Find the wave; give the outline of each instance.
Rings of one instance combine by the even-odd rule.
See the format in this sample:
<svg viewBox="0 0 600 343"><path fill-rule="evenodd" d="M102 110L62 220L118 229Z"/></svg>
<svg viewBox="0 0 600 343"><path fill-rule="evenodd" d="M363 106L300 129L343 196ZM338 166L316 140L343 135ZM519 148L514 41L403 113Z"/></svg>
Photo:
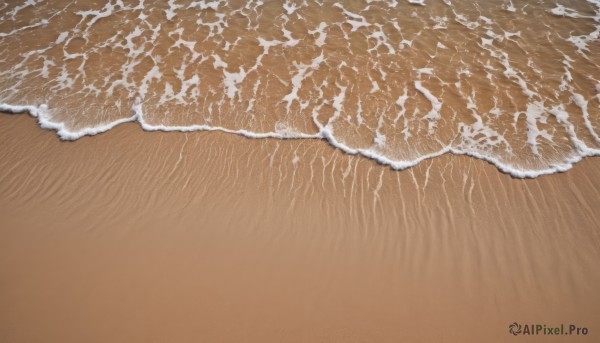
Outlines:
<svg viewBox="0 0 600 343"><path fill-rule="evenodd" d="M146 131L219 131L254 138L297 139L321 139L349 154L361 155L398 170L409 168L424 160L445 154L464 154L493 163L501 171L522 179L569 170L581 158L600 155L600 43L600 0L546 4L542 1L521 5L502 0L484 1L370 1L350 3L323 1L250 2L236 1L142 1L132 4L115 1L96 4L75 0L64 8L53 2L39 1L0 5L0 19L5 23L0 34L0 110L14 113L29 112L43 128L55 130L64 141L104 132L124 122L138 122Z"/></svg>
<svg viewBox="0 0 600 343"><path fill-rule="evenodd" d="M61 140L73 141L83 137L96 135L110 130L116 126L128 122L137 122L145 131L182 132L205 131L215 131L243 136L252 139L274 138L279 139L324 139L332 146L352 155L360 155L396 170L403 170L414 166L425 160L449 153L457 155L466 155L486 161L493 164L501 171L517 178L532 178L567 171L584 158L600 155L600 150L589 150L580 155L546 170L521 170L504 164L491 156L482 155L474 152L464 151L450 147L446 147L435 153L421 156L417 159L409 161L402 161L392 160L371 150L365 149L355 149L337 141L331 131L324 129L317 135L295 134L284 134L275 132L257 133L244 130L233 130L221 127L215 127L203 125L187 126L177 126L155 125L150 124L145 121L142 109L139 105L133 108L134 114L130 117L107 124L74 132L66 128L64 124L53 122L46 117L47 105L33 106L29 105L19 106L0 104L0 111L15 114L28 113L37 119L42 128L56 131Z"/></svg>

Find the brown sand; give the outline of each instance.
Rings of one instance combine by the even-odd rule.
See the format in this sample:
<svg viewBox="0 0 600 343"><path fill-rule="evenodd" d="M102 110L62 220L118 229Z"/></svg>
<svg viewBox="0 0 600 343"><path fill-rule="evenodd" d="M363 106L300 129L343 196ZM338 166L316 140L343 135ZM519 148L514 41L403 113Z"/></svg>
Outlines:
<svg viewBox="0 0 600 343"><path fill-rule="evenodd" d="M345 155L318 140L252 140L220 133L145 133L135 124L124 124L107 133L73 142L60 142L53 132L41 130L30 116L0 114L0 342L502 342L506 341L597 342L600 338L600 246L599 231L600 159L587 159L567 173L530 180L516 180L484 162L463 156L443 156L398 173L361 157ZM511 337L507 325L513 323L574 324L590 329L586 337Z"/></svg>

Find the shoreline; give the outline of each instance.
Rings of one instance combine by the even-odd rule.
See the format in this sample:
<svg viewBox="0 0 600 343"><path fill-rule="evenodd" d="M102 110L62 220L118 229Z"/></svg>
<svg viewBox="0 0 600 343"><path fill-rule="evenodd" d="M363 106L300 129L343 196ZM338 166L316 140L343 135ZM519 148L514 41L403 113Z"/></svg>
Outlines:
<svg viewBox="0 0 600 343"><path fill-rule="evenodd" d="M440 157L447 154L458 156L466 156L484 161L496 167L499 172L509 175L516 179L533 179L543 176L566 172L585 159L600 156L600 150L584 146L585 151L580 151L581 155L575 156L559 164L555 164L553 168L541 170L530 170L516 169L501 162L496 158L476 152L465 151L447 146L435 153L423 155L415 160L407 161L399 161L390 159L373 151L372 148L366 149L358 149L352 148L343 143L337 141L331 131L325 127L319 126L320 132L314 135L297 133L292 134L275 132L255 133L244 129L235 130L217 126L200 125L184 126L176 126L154 125L145 122L141 106L135 106L133 110L134 114L130 117L121 119L111 123L102 125L95 128L86 128L77 132L73 132L66 129L63 123L54 123L44 117L45 105L36 106L24 105L12 105L0 103L0 115L27 115L36 118L41 129L54 131L61 141L75 141L85 137L92 137L109 131L120 125L128 123L135 123L143 130L147 132L177 132L181 133L200 132L220 132L240 136L249 139L264 139L269 138L283 140L299 140L308 139L323 140L333 148L350 155L357 155L373 161L380 165L388 167L396 171L401 171L412 168L425 161Z"/></svg>

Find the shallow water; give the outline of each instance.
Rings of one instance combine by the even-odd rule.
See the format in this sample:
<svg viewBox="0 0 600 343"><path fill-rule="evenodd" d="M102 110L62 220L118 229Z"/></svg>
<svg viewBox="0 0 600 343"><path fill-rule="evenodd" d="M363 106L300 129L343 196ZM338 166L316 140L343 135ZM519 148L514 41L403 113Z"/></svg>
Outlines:
<svg viewBox="0 0 600 343"><path fill-rule="evenodd" d="M254 137L326 139L330 144L349 153L360 154L400 170L446 152L470 155L490 161L513 176L526 177L566 170L583 157L600 154L600 0L527 1L495 0L463 1L251 1L64 1L27 0L0 3L0 110L16 112L28 111L37 117L43 127L55 129L63 140L99 133L127 121L138 121L146 130L219 130Z"/></svg>

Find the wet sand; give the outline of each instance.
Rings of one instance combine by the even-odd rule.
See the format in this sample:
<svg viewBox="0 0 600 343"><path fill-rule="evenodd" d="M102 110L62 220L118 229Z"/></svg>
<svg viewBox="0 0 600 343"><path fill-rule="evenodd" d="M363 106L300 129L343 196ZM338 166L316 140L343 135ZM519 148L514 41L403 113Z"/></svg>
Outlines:
<svg viewBox="0 0 600 343"><path fill-rule="evenodd" d="M486 162L463 156L445 155L404 171L394 171L364 158L343 154L321 140L253 140L221 133L147 133L134 123L123 124L106 133L72 142L61 142L54 132L42 130L29 115L0 115L0 338L1 342L412 342L597 341L600 330L600 242L599 231L600 159L588 158L566 173L525 180L511 178ZM507 327L514 322L554 325L573 324L589 328L587 337L511 337Z"/></svg>

